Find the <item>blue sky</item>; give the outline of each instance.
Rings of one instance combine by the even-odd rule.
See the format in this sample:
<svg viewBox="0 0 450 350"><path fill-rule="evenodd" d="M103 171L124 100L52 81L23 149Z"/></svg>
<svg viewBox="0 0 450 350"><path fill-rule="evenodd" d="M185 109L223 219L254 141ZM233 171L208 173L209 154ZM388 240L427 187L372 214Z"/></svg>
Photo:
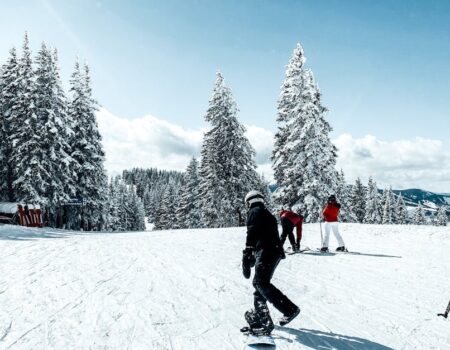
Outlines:
<svg viewBox="0 0 450 350"><path fill-rule="evenodd" d="M95 97L110 113L131 120L149 114L185 128L200 128L205 126L203 119L211 93L215 72L220 68L233 91L240 110L240 119L245 123L275 132L276 103L284 74L284 68L297 42L304 46L308 66L313 70L323 95L324 104L330 109L328 117L334 129L334 139L345 133L358 140L370 134L383 141L393 143L418 137L441 141L444 148L449 146L450 68L450 1L333 1L248 1L244 0L212 1L169 0L163 1L22 0L1 2L2 20L0 24L0 60L6 59L9 48L14 45L20 46L24 31L28 30L33 49L37 50L42 40L59 49L63 78L67 82L75 57L87 60L92 69Z"/></svg>

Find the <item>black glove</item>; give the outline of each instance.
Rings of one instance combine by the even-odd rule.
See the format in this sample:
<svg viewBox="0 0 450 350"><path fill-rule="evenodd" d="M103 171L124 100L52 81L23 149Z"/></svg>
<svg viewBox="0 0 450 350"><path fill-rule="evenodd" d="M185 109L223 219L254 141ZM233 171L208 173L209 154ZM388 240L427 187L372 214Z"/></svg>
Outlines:
<svg viewBox="0 0 450 350"><path fill-rule="evenodd" d="M247 248L243 250L242 267L243 274L246 279L250 278L251 273L251 269L255 264L256 259L255 258L254 253L254 249L252 248Z"/></svg>

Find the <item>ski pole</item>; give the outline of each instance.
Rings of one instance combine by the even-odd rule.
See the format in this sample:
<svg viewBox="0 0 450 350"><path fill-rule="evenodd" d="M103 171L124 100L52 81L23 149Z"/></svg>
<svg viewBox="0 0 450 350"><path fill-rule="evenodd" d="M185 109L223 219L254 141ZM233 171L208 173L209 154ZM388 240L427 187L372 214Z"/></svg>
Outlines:
<svg viewBox="0 0 450 350"><path fill-rule="evenodd" d="M321 247L323 247L323 237L322 230L321 221L319 220L320 229L321 239Z"/></svg>

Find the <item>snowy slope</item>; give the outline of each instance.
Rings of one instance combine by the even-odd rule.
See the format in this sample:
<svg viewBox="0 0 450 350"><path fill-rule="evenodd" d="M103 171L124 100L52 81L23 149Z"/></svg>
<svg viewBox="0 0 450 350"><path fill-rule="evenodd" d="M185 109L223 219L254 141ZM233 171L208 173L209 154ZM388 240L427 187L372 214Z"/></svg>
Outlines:
<svg viewBox="0 0 450 350"><path fill-rule="evenodd" d="M238 331L244 325L243 314L252 304L252 284L241 276L240 262L245 233L245 228L109 234L80 234L0 225L0 349L244 349L244 338ZM351 250L361 254L316 255L312 254L293 255L282 261L274 277L274 283L303 309L301 315L285 328L276 327L275 333L277 349L450 349L450 321L434 316L444 310L450 297L450 228L406 226L371 226L349 224L341 225L344 238ZM305 225L304 242L314 248L320 240L319 225ZM274 320L281 315L271 308Z"/></svg>

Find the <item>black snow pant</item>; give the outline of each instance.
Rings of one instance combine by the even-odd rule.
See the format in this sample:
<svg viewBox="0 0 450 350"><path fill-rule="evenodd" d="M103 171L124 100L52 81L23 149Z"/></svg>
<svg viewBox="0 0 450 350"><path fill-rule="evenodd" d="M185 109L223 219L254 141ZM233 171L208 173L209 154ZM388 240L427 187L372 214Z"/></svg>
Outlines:
<svg viewBox="0 0 450 350"><path fill-rule="evenodd" d="M293 249L296 245L295 238L293 233L294 227L294 226L290 220L286 218L281 218L282 232L280 239L281 241L282 246L283 246L286 239L286 237L288 237L292 247Z"/></svg>
<svg viewBox="0 0 450 350"><path fill-rule="evenodd" d="M254 305L255 311L259 314L263 314L268 311L267 302L268 301L284 315L289 315L298 307L292 302L286 296L271 283L271 279L277 266L281 259L281 257L277 254L266 254L262 251L256 254L255 273L253 281L253 285L255 289L254 296Z"/></svg>

